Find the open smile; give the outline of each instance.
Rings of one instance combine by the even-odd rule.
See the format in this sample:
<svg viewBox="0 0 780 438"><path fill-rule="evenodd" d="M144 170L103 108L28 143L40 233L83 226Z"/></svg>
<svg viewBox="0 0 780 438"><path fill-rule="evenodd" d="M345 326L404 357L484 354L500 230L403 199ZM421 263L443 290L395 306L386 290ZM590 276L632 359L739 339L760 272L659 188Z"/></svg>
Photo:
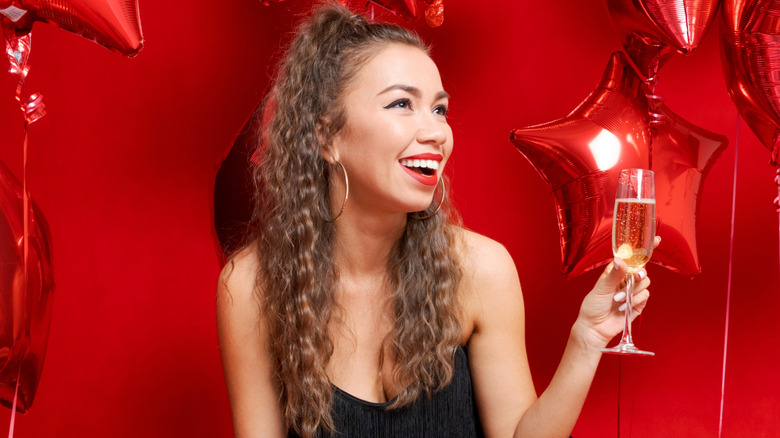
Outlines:
<svg viewBox="0 0 780 438"><path fill-rule="evenodd" d="M421 183L428 186L435 186L438 181L438 170L443 157L438 154L421 154L415 156L407 157L398 161L405 171L416 180Z"/></svg>

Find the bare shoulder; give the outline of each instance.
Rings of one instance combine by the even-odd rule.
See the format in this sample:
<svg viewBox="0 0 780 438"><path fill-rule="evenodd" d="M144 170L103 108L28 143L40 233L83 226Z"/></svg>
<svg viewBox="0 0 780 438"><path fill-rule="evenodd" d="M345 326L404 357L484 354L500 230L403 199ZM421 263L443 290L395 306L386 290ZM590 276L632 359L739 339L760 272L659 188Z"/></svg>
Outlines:
<svg viewBox="0 0 780 438"><path fill-rule="evenodd" d="M252 332L254 336L263 336L263 322L257 277L259 262L256 248L250 246L238 252L227 261L220 274L217 287L217 313L218 333L221 341L229 341L233 343L246 342L250 344L257 341L247 335Z"/></svg>
<svg viewBox="0 0 780 438"><path fill-rule="evenodd" d="M465 307L466 313L470 319L465 326L472 327L475 332L500 315L522 315L522 294L516 267L510 254L502 244L490 238L462 228L459 233L458 253L463 270L463 276L461 284L461 294Z"/></svg>
<svg viewBox="0 0 780 438"><path fill-rule="evenodd" d="M480 285L500 284L508 281L512 282L517 280L517 272L513 259L507 250L501 243L472 231L460 228L458 232L460 236L458 247L458 252L464 271L465 279Z"/></svg>
<svg viewBox="0 0 780 438"><path fill-rule="evenodd" d="M220 274L218 284L218 298L230 298L243 302L247 300L252 299L256 296L256 287L259 264L256 247L251 244L238 252L227 261Z"/></svg>
<svg viewBox="0 0 780 438"><path fill-rule="evenodd" d="M233 342L241 341L256 342L245 337L246 333L264 334L264 321L260 298L260 289L257 283L259 260L256 247L250 245L235 254L227 261L220 274L217 286L217 294L216 298L218 333L221 337L232 337ZM240 335L234 337L230 335Z"/></svg>
<svg viewBox="0 0 780 438"><path fill-rule="evenodd" d="M467 336L469 363L478 412L486 436L513 436L520 417L536 399L536 395L528 364L525 344L523 299L517 272L513 259L505 247L496 241L467 230L462 230L458 251L463 269L461 290L465 313L470 319L463 324Z"/></svg>
<svg viewBox="0 0 780 438"><path fill-rule="evenodd" d="M224 267L219 277L217 289L217 330L224 374L232 412L235 437L271 436L276 437L286 436L283 418L279 404L279 391L274 382L274 370L266 323L260 301L261 293L257 285L259 262L256 248L251 245L233 256Z"/></svg>

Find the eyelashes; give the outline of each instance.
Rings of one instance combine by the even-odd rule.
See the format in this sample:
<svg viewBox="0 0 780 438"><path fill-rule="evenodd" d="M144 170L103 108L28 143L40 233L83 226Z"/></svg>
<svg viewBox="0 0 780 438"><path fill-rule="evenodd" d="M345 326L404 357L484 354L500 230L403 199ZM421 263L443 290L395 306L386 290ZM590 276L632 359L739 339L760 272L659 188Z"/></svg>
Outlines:
<svg viewBox="0 0 780 438"><path fill-rule="evenodd" d="M387 106L383 107L386 109L397 108L407 109L411 109L412 108L411 101L407 98L403 98L401 99L397 99Z"/></svg>
<svg viewBox="0 0 780 438"><path fill-rule="evenodd" d="M404 109L413 109L411 100L407 98L402 98L394 101L388 105L383 108L388 109L397 108ZM438 115L446 117L449 113L449 109L447 105L441 104L437 105L433 108L433 112Z"/></svg>
<svg viewBox="0 0 780 438"><path fill-rule="evenodd" d="M434 108L434 112L442 116L447 117L449 113L449 109L448 106L444 105L438 105Z"/></svg>

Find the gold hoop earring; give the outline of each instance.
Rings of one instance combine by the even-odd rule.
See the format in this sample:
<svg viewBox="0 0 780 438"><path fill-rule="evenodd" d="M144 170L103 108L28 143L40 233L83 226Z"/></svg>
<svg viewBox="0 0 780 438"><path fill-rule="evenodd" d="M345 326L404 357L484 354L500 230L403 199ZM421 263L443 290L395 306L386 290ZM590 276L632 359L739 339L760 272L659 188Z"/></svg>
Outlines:
<svg viewBox="0 0 780 438"><path fill-rule="evenodd" d="M422 220L427 219L437 214L440 210L443 203L445 199L446 193L446 185L443 178L439 179L439 181L441 184L441 198L439 203L434 211L427 215L423 216L418 216L410 215L411 219Z"/></svg>
<svg viewBox="0 0 780 438"><path fill-rule="evenodd" d="M332 220L324 219L327 223L334 223L343 213L348 200L349 192L349 182L347 172L343 164L338 161L335 162L341 167L343 172L345 181L345 196L340 210L336 216Z"/></svg>

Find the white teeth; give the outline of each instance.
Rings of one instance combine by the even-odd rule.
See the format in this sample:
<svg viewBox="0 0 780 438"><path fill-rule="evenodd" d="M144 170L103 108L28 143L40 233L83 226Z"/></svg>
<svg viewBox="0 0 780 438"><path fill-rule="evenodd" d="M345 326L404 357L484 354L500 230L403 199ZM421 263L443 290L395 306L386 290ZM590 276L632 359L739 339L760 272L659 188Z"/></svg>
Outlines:
<svg viewBox="0 0 780 438"><path fill-rule="evenodd" d="M401 164L406 167L426 168L436 170L438 170L440 162L433 160L423 160L415 159L413 160L401 160Z"/></svg>

